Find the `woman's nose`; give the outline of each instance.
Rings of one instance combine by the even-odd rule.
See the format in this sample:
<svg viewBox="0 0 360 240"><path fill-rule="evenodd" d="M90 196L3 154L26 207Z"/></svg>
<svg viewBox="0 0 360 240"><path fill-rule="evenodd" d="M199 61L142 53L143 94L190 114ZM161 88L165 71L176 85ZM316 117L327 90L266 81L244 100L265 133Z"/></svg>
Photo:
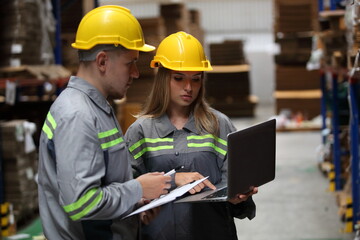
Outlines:
<svg viewBox="0 0 360 240"><path fill-rule="evenodd" d="M191 81L189 80L185 80L184 89L186 91L191 91L192 90Z"/></svg>

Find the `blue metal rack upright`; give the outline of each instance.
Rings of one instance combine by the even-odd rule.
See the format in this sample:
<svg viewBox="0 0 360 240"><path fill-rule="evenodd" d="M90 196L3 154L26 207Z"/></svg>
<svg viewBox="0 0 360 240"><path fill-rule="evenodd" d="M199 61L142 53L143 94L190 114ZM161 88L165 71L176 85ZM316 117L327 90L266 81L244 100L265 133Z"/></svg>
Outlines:
<svg viewBox="0 0 360 240"><path fill-rule="evenodd" d="M2 142L2 133L0 133L0 204L3 204L5 199L4 198L4 187L3 170L3 154L2 145L3 147ZM0 131L2 131L1 128Z"/></svg>
<svg viewBox="0 0 360 240"><path fill-rule="evenodd" d="M338 97L338 78L341 71L331 68L323 69L321 75L321 88L322 92L321 103L322 129L322 140L324 145L326 141L326 135L324 131L327 129L326 123L327 113L327 102L330 101L331 115L331 129L333 142L332 149L333 167L334 172L330 176L331 181L329 189L331 191L338 191L342 189L343 182L341 176L341 154L340 139L339 137L340 133ZM327 82L331 82L331 93L329 97L328 91L326 85Z"/></svg>
<svg viewBox="0 0 360 240"><path fill-rule="evenodd" d="M333 146L333 160L335 176L335 190L338 191L342 189L341 168L341 150L339 136L340 131L339 124L339 111L338 105L339 101L338 96L338 79L339 73L335 71L332 74L332 102L331 100L332 115L331 119L332 124Z"/></svg>
<svg viewBox="0 0 360 240"><path fill-rule="evenodd" d="M356 56L354 66L349 77L349 82L348 97L350 109L350 141L351 163L352 191L353 213L353 223L354 229L360 219L360 181L359 150L359 110L358 95L360 76L360 69L358 66L358 60L360 52Z"/></svg>
<svg viewBox="0 0 360 240"><path fill-rule="evenodd" d="M325 145L326 141L326 133L327 127L326 123L327 113L327 96L326 91L327 93L326 86L326 78L325 71L321 70L320 77L320 83L322 95L321 96L321 103L320 101L321 107L322 125L322 132L321 130L322 138L322 144Z"/></svg>
<svg viewBox="0 0 360 240"><path fill-rule="evenodd" d="M53 11L54 17L56 20L55 42L54 52L55 58L55 64L62 64L62 58L61 39L61 7L60 0L52 0Z"/></svg>

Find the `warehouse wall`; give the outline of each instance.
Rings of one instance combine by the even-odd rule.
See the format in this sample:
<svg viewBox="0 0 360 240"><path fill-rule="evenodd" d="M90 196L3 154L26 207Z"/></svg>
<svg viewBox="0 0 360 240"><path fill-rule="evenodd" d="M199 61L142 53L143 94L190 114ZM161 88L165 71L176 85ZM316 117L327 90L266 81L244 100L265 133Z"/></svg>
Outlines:
<svg viewBox="0 0 360 240"><path fill-rule="evenodd" d="M274 69L273 58L274 48L272 28L273 28L272 0L231 0L225 1L199 0L197 1L183 1L189 9L198 9L201 14L201 24L205 32L205 43L222 42L223 40L242 39L245 43L245 51L248 60L251 66L251 84L252 94L258 97L260 103L273 103L274 77ZM143 18L159 16L159 4L170 1L159 1L147 2L137 1L103 0L99 1L101 5L110 4L117 4L129 8L137 18ZM207 45L205 47L208 54Z"/></svg>

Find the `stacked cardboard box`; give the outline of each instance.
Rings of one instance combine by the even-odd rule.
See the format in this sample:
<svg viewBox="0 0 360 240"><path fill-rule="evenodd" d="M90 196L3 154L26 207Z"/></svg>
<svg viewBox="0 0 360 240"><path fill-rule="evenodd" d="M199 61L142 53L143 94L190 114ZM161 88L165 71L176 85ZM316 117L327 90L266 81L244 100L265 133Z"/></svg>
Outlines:
<svg viewBox="0 0 360 240"><path fill-rule="evenodd" d="M13 1L2 1L0 12L0 21L3 25L0 31L0 50L2 53L2 57L0 61L0 66L20 66L26 64L50 64L54 63L54 58L53 49L55 33L54 34L55 22L49 9L45 7L44 0L28 0L30 1L17 0Z"/></svg>
<svg viewBox="0 0 360 240"><path fill-rule="evenodd" d="M39 10L37 1L25 1L15 0L13 1L6 1L1 4L0 15L0 21L3 25L0 29L0 50L2 54L2 57L0 61L0 66L19 66L25 64L41 64L41 38L42 34L41 29L41 24L39 16Z"/></svg>
<svg viewBox="0 0 360 240"><path fill-rule="evenodd" d="M304 67L300 66L288 66L276 65L276 73L277 79L276 90L305 90L320 89L320 72L316 70L308 71Z"/></svg>
<svg viewBox="0 0 360 240"><path fill-rule="evenodd" d="M128 90L126 96L126 100L128 103L135 104L135 103L142 104L145 102L146 98L149 94L151 89L155 74L155 69L150 67L150 61L154 58L156 51L152 51L150 52L140 52L139 60L137 62L137 66L139 70L140 76L138 79L134 79L132 85ZM139 19L139 22L142 27L146 43L158 47L163 38L165 38L166 30L163 17L158 17L154 18L147 18Z"/></svg>
<svg viewBox="0 0 360 240"><path fill-rule="evenodd" d="M16 221L20 221L30 215L34 215L38 209L37 185L34 179L37 167L37 159L36 148L28 148L29 140L26 135L26 131L28 131L24 126L24 120L13 120L6 122L0 122L0 128L1 138L3 178L4 184L4 200L13 204L14 208L14 213Z"/></svg>
<svg viewBox="0 0 360 240"><path fill-rule="evenodd" d="M320 100L321 96L320 87L320 75L318 70L314 70L309 72L306 69L306 64L311 57L314 33L318 28L318 9L317 2L312 0L295 0L291 1L283 0L274 0L274 10L275 14L274 29L275 41L280 47L280 53L275 56L276 70L276 81L275 85L276 111L278 114L284 110L290 111L294 115L298 116L301 115L305 120L313 118L320 114Z"/></svg>
<svg viewBox="0 0 360 240"><path fill-rule="evenodd" d="M166 35L169 35L176 32L181 31L189 32L190 14L185 4L181 4L176 3L172 4L161 4L160 7L160 14L164 21L166 28Z"/></svg>
<svg viewBox="0 0 360 240"><path fill-rule="evenodd" d="M204 43L204 31L201 25L201 15L200 11L194 9L190 9L189 11L190 17L189 29L189 33L199 40L203 45Z"/></svg>
<svg viewBox="0 0 360 240"><path fill-rule="evenodd" d="M275 33L281 32L282 33L287 33L302 32L313 31L317 29L318 23L317 17L318 15L318 2L313 0L275 0L274 7L274 13L275 17L274 26Z"/></svg>
<svg viewBox="0 0 360 240"><path fill-rule="evenodd" d="M164 20L165 25L166 29L166 36L179 31L184 31L191 34L199 40L204 45L204 31L201 25L201 14L199 10L193 9L188 9L186 5L181 3L175 3L171 4L160 4L160 15Z"/></svg>
<svg viewBox="0 0 360 240"><path fill-rule="evenodd" d="M283 109L290 109L293 114L301 114L306 119L312 119L320 114L320 100L321 96L320 85L320 72L317 70L308 71L304 66L294 66L276 65L276 90L275 94L276 102L276 110L279 114Z"/></svg>
<svg viewBox="0 0 360 240"><path fill-rule="evenodd" d="M243 42L240 40L234 40L232 41L225 41L222 43L214 43L210 45L211 62L214 69L215 70L207 72L207 78L206 87L207 99L211 105L211 106L228 115L234 117L245 117L254 115L255 106L257 101L255 96L251 96L250 67L246 62L245 55L243 51Z"/></svg>
<svg viewBox="0 0 360 240"><path fill-rule="evenodd" d="M142 28L146 43L157 47L160 43L166 36L166 28L163 17L155 17L153 18L144 18L138 19L140 24Z"/></svg>
<svg viewBox="0 0 360 240"><path fill-rule="evenodd" d="M275 56L275 62L280 65L298 65L305 66L310 57L312 49L313 36L313 32L304 32L302 33L295 33L289 34L277 33L275 38L275 42L280 46L280 53Z"/></svg>
<svg viewBox="0 0 360 240"><path fill-rule="evenodd" d="M116 103L116 112L118 120L124 133L130 125L136 120L134 116L140 111L142 106L149 94L151 90L155 75L156 69L150 67L150 62L154 57L157 51L152 51L150 52L141 52L138 60L137 65L140 75L139 79L134 79L131 86L128 90L126 96L126 101L121 101ZM143 30L145 41L148 44L158 47L161 41L165 38L166 34L166 28L164 23L164 19L160 16L161 17L147 18L143 18L138 20Z"/></svg>
<svg viewBox="0 0 360 240"><path fill-rule="evenodd" d="M211 60L212 65L236 65L247 64L245 57L245 55L243 49L243 41L241 40L227 40L221 43L214 43L210 44L210 48Z"/></svg>

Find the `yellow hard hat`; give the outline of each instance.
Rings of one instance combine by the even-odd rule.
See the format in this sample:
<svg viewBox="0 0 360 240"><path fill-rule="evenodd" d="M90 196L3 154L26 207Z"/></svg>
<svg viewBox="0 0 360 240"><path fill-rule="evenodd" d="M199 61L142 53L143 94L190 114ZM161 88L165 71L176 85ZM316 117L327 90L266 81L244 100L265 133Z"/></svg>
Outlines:
<svg viewBox="0 0 360 240"><path fill-rule="evenodd" d="M205 55L203 48L201 44L196 38L191 35L181 31L170 35L163 40L160 44L157 50L156 54L150 64L151 68L162 66L169 69L179 71L207 71L212 70L211 64Z"/></svg>
<svg viewBox="0 0 360 240"><path fill-rule="evenodd" d="M145 44L145 42L142 29L138 21L131 13L129 9L123 7L111 5L106 5L94 9L87 13L80 22L76 35L75 43L72 43L72 47L81 50L88 50L99 44L108 44L121 45L127 49L136 50L147 52L156 49L153 46Z"/></svg>

